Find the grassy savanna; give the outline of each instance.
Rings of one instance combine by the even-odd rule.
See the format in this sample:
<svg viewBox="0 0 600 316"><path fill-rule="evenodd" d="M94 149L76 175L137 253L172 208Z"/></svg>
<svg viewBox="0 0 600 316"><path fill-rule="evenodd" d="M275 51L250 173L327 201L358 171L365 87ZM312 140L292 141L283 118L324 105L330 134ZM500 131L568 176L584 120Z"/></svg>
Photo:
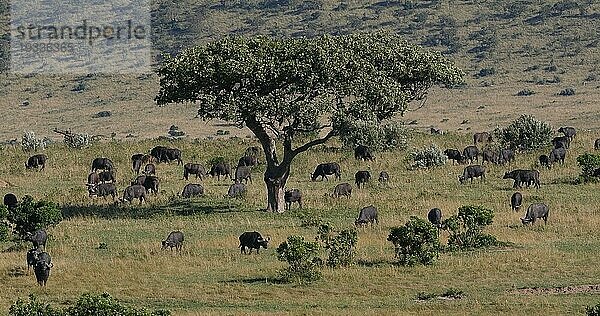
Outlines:
<svg viewBox="0 0 600 316"><path fill-rule="evenodd" d="M128 162L131 154L148 150L159 142L149 140L137 142L120 141L99 143L88 149L71 151L59 143L46 150L50 162L43 172L25 171L23 162L28 155L14 148L4 148L0 153L2 179L12 186L1 191L41 198L72 205L65 210L67 218L50 231L48 250L55 264L46 288L37 287L33 275L21 276L14 272L25 267L25 249L0 255L0 304L3 314L17 298L33 293L54 306L72 302L84 292L108 292L127 304L152 308L166 308L178 315L201 314L441 314L582 314L585 306L598 303L598 293L547 294L524 294L515 292L518 288L573 286L598 283L597 253L600 248L598 184L573 185L579 173L575 160L578 154L591 151L595 133L583 132L578 135L568 152L565 165L541 171L542 189L523 189L524 207L518 214L511 211L508 203L513 181L500 179L506 170L534 167L538 155L549 150L519 155L512 166L489 166L486 182L460 185L457 178L464 166L451 164L431 170L408 171L404 161L407 151L378 153L376 162L355 162L351 152L330 153L315 149L297 157L287 186L301 188L305 198L303 212L330 222L338 229L351 227L360 207L373 204L379 208L381 225L373 228L360 229L356 262L352 267L335 270L325 269L323 279L309 285L279 284L275 272L286 265L276 260L275 249L289 235L298 234L312 240L317 229L302 227L297 207L281 215L259 211L265 207L266 195L260 165L256 170L245 201L230 201L222 197L231 181L205 178L206 197L184 202L175 196L184 185L181 166L161 163L156 171L162 180L160 194L150 197L146 205L116 208L101 199L90 201L83 185L93 157L104 155L112 158L117 168L118 186L121 191L133 176ZM412 214L423 218L431 207L440 207L447 218L464 204L483 205L494 210L495 218L488 232L502 240L515 243L515 247L439 255L439 260L433 266L399 267L393 264L393 247L386 239L390 227L404 224ZM369 170L376 177L380 170L387 170L392 177L388 187L372 181L365 189L355 190L351 199L328 197L337 181L310 182L309 177L316 163L336 160L342 167L342 181L352 182L355 170ZM233 162L252 141L233 138L225 141L182 141L166 144L182 149L185 161L207 162L211 157L222 156ZM270 248L258 254L240 255L237 238L242 232L255 230L272 237ZM472 141L469 134L448 134L440 137L416 134L410 146L420 147L434 142L443 148L463 147ZM543 201L551 207L548 225L522 226L519 220L529 203ZM172 230L181 229L187 237L181 255L160 250L160 241ZM415 301L418 292L440 293L450 288L462 290L467 294L462 300ZM99 243L106 243L108 249L98 249Z"/></svg>

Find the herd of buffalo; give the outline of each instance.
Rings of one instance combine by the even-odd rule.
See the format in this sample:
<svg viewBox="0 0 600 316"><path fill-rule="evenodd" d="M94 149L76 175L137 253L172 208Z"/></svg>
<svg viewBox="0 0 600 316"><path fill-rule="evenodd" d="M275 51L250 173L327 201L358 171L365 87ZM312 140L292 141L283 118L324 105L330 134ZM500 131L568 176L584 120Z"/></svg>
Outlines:
<svg viewBox="0 0 600 316"><path fill-rule="evenodd" d="M198 163L183 163L181 150L157 145L147 154L138 153L131 156L131 168L137 176L123 191L122 197L117 202L132 202L135 198L142 204L149 193L158 194L161 180L156 174L156 164L174 162L183 166L183 178L187 180L193 175L197 179L202 180L206 176L231 179L234 183L230 186L226 197L242 197L245 193L248 182L252 183L251 171L253 166L259 165L260 148L250 146L239 160L234 172L226 161L215 161L209 169ZM462 151L451 148L444 151L448 159L460 164L470 163L457 178L461 184L479 177L484 182L486 175L485 162L502 165L511 164L515 159L515 151L511 149L491 150L489 144L493 142L491 134L484 132L473 134L473 145L466 146ZM91 170L86 183L90 197L111 197L116 203L118 193L115 180L114 165L110 158L100 157L92 160ZM26 240L33 242L33 248L27 252L27 261L28 271L32 266L39 285L45 285L52 267L51 257L45 250L47 234L43 229L26 236ZM562 127L557 131L564 135L552 139L553 147L548 155L540 155L538 165L550 169L554 163L563 164L567 150L577 131L572 127ZM540 188L540 171L517 169L505 173L502 179L513 179L513 188L531 187ZM270 238L263 238L259 232L245 232L239 237L241 253L246 253L246 249L257 249L257 254L261 247L266 249ZM331 175L336 180L341 180L341 169L339 164L335 162L318 164L311 176L312 181L327 179ZM542 203L534 203L528 207L525 216L521 220L523 224L534 223L539 218L547 222L549 207ZM370 205L361 209L355 221L356 226L378 223L377 207ZM172 231L162 243L162 250L168 247L181 251L184 238L182 231ZM205 191L203 185L196 183L187 183L180 194L184 199L204 195ZM302 192L294 188L285 191L284 198L288 210L295 201L302 209ZM25 165L27 169L35 168L41 170L45 168L47 156L43 154L30 156ZM373 161L375 157L369 147L361 145L355 148L354 155L356 160ZM336 185L331 196L338 198L342 196L350 198L352 194L352 185L345 182ZM355 173L355 186L360 189L371 180L370 171L360 170ZM428 220L440 229L442 221L442 211L438 208L432 208L427 215ZM511 196L510 205L514 211L519 211L523 201L523 195L518 191ZM9 193L4 197L4 204L14 208L18 203L15 196ZM384 184L391 179L387 171L380 171L378 181ZM600 138L594 142L595 149L600 149ZM482 151L476 146L483 144ZM481 159L481 164L473 164Z"/></svg>

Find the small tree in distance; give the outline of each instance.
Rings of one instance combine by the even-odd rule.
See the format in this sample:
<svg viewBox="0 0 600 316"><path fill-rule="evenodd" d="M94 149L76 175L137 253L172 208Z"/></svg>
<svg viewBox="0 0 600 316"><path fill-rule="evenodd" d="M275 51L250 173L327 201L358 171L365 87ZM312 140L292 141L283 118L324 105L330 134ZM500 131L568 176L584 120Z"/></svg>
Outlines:
<svg viewBox="0 0 600 316"><path fill-rule="evenodd" d="M499 128L494 131L497 139L499 139L501 144L512 149L517 149L527 151L529 151L545 147L550 143L553 132L550 125L542 121L538 120L533 115L522 115L508 126L504 128Z"/></svg>
<svg viewBox="0 0 600 316"><path fill-rule="evenodd" d="M205 119L219 119L247 128L257 137L263 148L266 164L264 179L267 190L267 211L284 212L284 189L290 173L290 166L295 157L313 147L325 143L331 138L353 130L354 123L361 122L373 127L390 120L397 114L402 115L411 101L421 99L433 85L454 85L461 82L465 74L441 55L407 43L398 35L383 33L338 36L326 35L314 38L277 39L268 37L229 37L186 50L176 57L166 56L158 72L160 79L160 89L155 99L160 106L170 103L193 102L198 103L198 117Z"/></svg>
<svg viewBox="0 0 600 316"><path fill-rule="evenodd" d="M437 257L441 247L438 238L437 228L427 221L411 215L410 220L403 226L391 228L390 234L388 236L387 240L393 243L399 263L406 266L412 266L416 264L420 264L427 265L432 264Z"/></svg>

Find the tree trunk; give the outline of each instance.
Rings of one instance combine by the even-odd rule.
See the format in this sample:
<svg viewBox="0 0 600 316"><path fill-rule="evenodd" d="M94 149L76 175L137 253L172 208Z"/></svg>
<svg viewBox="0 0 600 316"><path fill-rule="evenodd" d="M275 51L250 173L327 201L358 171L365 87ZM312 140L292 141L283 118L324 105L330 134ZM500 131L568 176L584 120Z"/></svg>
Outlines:
<svg viewBox="0 0 600 316"><path fill-rule="evenodd" d="M267 171L265 172L264 179L267 189L268 200L267 203L267 212L274 212L283 213L285 210L285 202L284 198L285 188L286 183L289 176L289 166L279 166L272 168L267 168Z"/></svg>

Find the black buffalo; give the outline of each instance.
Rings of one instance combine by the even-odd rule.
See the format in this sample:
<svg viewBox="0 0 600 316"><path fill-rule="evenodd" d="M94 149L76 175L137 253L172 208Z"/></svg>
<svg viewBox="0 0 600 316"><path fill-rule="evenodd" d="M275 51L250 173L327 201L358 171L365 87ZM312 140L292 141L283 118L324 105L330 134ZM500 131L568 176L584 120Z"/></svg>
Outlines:
<svg viewBox="0 0 600 316"><path fill-rule="evenodd" d="M566 136L562 136L558 137L555 137L552 141L554 148L563 148L568 149L570 145L570 138L569 138Z"/></svg>
<svg viewBox="0 0 600 316"><path fill-rule="evenodd" d="M252 254L252 249L256 249L258 255L260 247L267 249L270 238L268 237L264 239L259 232L253 231L255 232L246 232L242 233L239 237L240 244L239 246L241 253L246 254L246 248L250 249L249 250L249 254Z"/></svg>
<svg viewBox="0 0 600 316"><path fill-rule="evenodd" d="M355 174L355 182L356 186L360 189L362 184L363 189L364 187L364 185L370 181L371 176L369 171L357 171Z"/></svg>
<svg viewBox="0 0 600 316"><path fill-rule="evenodd" d="M145 181L146 177L146 175L138 175L135 180L131 182L131 185L143 185Z"/></svg>
<svg viewBox="0 0 600 316"><path fill-rule="evenodd" d="M528 187L533 184L536 188L540 188L539 171L535 170L526 170L518 169L510 172L506 172L503 179L513 179L514 181L513 188L522 188L523 183Z"/></svg>
<svg viewBox="0 0 600 316"><path fill-rule="evenodd" d="M12 210L18 206L18 200L16 196L12 193L8 193L4 196L3 200L3 204L10 210Z"/></svg>
<svg viewBox="0 0 600 316"><path fill-rule="evenodd" d="M378 181L381 183L386 183L388 182L390 177L387 171L381 171L379 175Z"/></svg>
<svg viewBox="0 0 600 316"><path fill-rule="evenodd" d="M293 202L297 202L299 206L299 208L302 208L302 195L299 189L295 189L286 190L284 194L284 198L286 205L286 209L289 210L291 209L291 205Z"/></svg>
<svg viewBox="0 0 600 316"><path fill-rule="evenodd" d="M370 223L371 225L376 224L378 224L378 216L376 207L372 205L370 205L360 210L359 215L355 220L355 225L357 226L361 226Z"/></svg>
<svg viewBox="0 0 600 316"><path fill-rule="evenodd" d="M537 218L542 218L546 224L548 222L547 221L549 209L547 205L542 203L537 203L535 204L531 204L528 208L526 214L524 218L521 218L522 224L525 225L529 223L534 224Z"/></svg>
<svg viewBox="0 0 600 316"><path fill-rule="evenodd" d="M229 187L227 195L229 197L244 197L246 193L246 186L242 183L236 182Z"/></svg>
<svg viewBox="0 0 600 316"><path fill-rule="evenodd" d="M197 179L198 178L203 181L203 176L206 172L205 168L201 164L193 163L186 163L183 168L184 168L183 178L187 181L190 174L195 174Z"/></svg>
<svg viewBox="0 0 600 316"><path fill-rule="evenodd" d="M137 184L136 185L132 185L125 188L122 200L125 201L129 201L130 203L135 199L139 199L141 205L145 201L146 197L146 190L144 186Z"/></svg>
<svg viewBox="0 0 600 316"><path fill-rule="evenodd" d="M247 185L248 180L251 184L252 182L251 174L251 170L249 167L245 166L239 166L236 168L234 180L235 181L241 182L243 179Z"/></svg>
<svg viewBox="0 0 600 316"><path fill-rule="evenodd" d="M460 163L463 161L463 157L462 153L458 150L454 149L446 149L444 152L448 159L454 161L454 163Z"/></svg>
<svg viewBox="0 0 600 316"><path fill-rule="evenodd" d="M50 270L53 266L50 255L46 252L42 252L37 255L36 262L34 266L34 271L37 281L40 286L45 286L48 280L50 274Z"/></svg>
<svg viewBox="0 0 600 316"><path fill-rule="evenodd" d="M473 163L473 161L478 161L479 151L479 150L476 146L470 145L472 146L467 146L463 151L463 158L466 162L467 160L471 163Z"/></svg>
<svg viewBox="0 0 600 316"><path fill-rule="evenodd" d="M360 160L358 159L365 161L367 160L372 161L375 159L370 148L366 146L362 145L360 145L355 148L354 153L355 159Z"/></svg>
<svg viewBox="0 0 600 316"><path fill-rule="evenodd" d="M500 163L499 162L499 157L498 152L496 152L492 150L485 148L487 149L483 149L482 154L482 164L487 161L488 162L496 164Z"/></svg>
<svg viewBox="0 0 600 316"><path fill-rule="evenodd" d="M29 169L41 167L39 170L44 170L47 159L47 156L44 154L37 154L28 158L27 162L25 164L26 169Z"/></svg>
<svg viewBox="0 0 600 316"><path fill-rule="evenodd" d="M349 198L351 197L352 190L352 186L348 183L343 183L336 185L336 187L334 189L333 196L336 197L345 196Z"/></svg>
<svg viewBox="0 0 600 316"><path fill-rule="evenodd" d="M502 149L500 152L499 163L503 164L508 163L514 162L515 160L515 154L513 150L511 149Z"/></svg>
<svg viewBox="0 0 600 316"><path fill-rule="evenodd" d="M204 188L199 184L187 184L183 189L182 194L181 194L183 198L189 198L203 195L204 193Z"/></svg>
<svg viewBox="0 0 600 316"><path fill-rule="evenodd" d="M600 139L596 139L594 143L594 149L596 150L600 150Z"/></svg>
<svg viewBox="0 0 600 316"><path fill-rule="evenodd" d="M183 244L184 238L184 234L180 231L172 231L168 236L166 239L161 242L161 249L163 250L169 247L171 251L172 250L174 246L177 251L181 251Z"/></svg>
<svg viewBox="0 0 600 316"><path fill-rule="evenodd" d="M442 211L438 208L432 208L428 213L427 217L430 223L437 227L438 229L441 228L442 224Z"/></svg>
<svg viewBox="0 0 600 316"><path fill-rule="evenodd" d="M137 154L132 155L131 159L132 165L132 170L137 174L139 174L140 169L143 163L144 155L145 154L139 153Z"/></svg>
<svg viewBox="0 0 600 316"><path fill-rule="evenodd" d="M38 256L41 252L40 250L36 248L33 248L29 250L26 255L27 269L27 274L29 274L29 272L31 269L31 268L35 267L36 261L37 263Z"/></svg>
<svg viewBox="0 0 600 316"><path fill-rule="evenodd" d="M116 182L115 179L114 171L112 170L104 170L98 174L99 181L102 183L111 182Z"/></svg>
<svg viewBox="0 0 600 316"><path fill-rule="evenodd" d="M522 204L522 200L523 198L521 193L519 192L514 192L510 199L511 207L513 211L518 211Z"/></svg>
<svg viewBox="0 0 600 316"><path fill-rule="evenodd" d="M104 157L99 157L92 160L91 171L94 172L100 170L104 170L109 171L113 169L114 167L112 160L108 158Z"/></svg>
<svg viewBox="0 0 600 316"><path fill-rule="evenodd" d="M576 136L576 129L573 127L560 127L558 130L558 132L562 133L571 140Z"/></svg>
<svg viewBox="0 0 600 316"><path fill-rule="evenodd" d="M559 164L564 164L564 162L566 154L566 149L564 148L554 148L550 153L549 158L549 162L552 164L556 162L561 163Z"/></svg>
<svg viewBox="0 0 600 316"><path fill-rule="evenodd" d="M117 195L117 191L116 187L114 183L103 183L99 184L93 185L88 185L88 190L90 198L91 197L95 196L100 197L104 197L105 200L108 195L112 196L113 200L114 201Z"/></svg>
<svg viewBox="0 0 600 316"><path fill-rule="evenodd" d="M155 176L146 176L145 180L144 181L143 186L146 190L146 192L151 193L157 194L159 192L159 188L160 182L159 178Z"/></svg>
<svg viewBox="0 0 600 316"><path fill-rule="evenodd" d="M40 229L33 232L34 233L28 232L26 233L24 240L27 241L32 242L34 248L39 249L46 249L46 244L48 237L48 235L46 231L42 229Z"/></svg>
<svg viewBox="0 0 600 316"><path fill-rule="evenodd" d="M541 155L540 155L538 159L541 167L545 167L549 169L551 168L550 158L547 155L543 154Z"/></svg>
<svg viewBox="0 0 600 316"><path fill-rule="evenodd" d="M341 180L341 169L338 163L332 162L334 163L323 163L318 165L315 170L311 176L311 181L316 181L317 177L321 176L321 180L325 179L328 180L327 175L335 175L335 179L337 180Z"/></svg>
<svg viewBox="0 0 600 316"><path fill-rule="evenodd" d="M144 168L144 174L149 175L156 175L156 168L154 164L146 164Z"/></svg>
<svg viewBox="0 0 600 316"><path fill-rule="evenodd" d="M87 185L95 185L100 183L100 179L99 175L95 172L92 172L88 175L87 180Z"/></svg>
<svg viewBox="0 0 600 316"><path fill-rule="evenodd" d="M241 166L246 166L250 167L258 165L259 162L257 157L255 156L242 156L238 161L238 167Z"/></svg>
<svg viewBox="0 0 600 316"><path fill-rule="evenodd" d="M180 149L174 148L170 148L162 146L156 146L151 150L150 155L155 158L158 163L162 162L166 162L177 161L178 165L183 164L182 157L182 153Z"/></svg>
<svg viewBox="0 0 600 316"><path fill-rule="evenodd" d="M231 168L229 164L225 162L219 162L214 164L213 164L210 170L207 174L213 176L211 177L217 176L218 180L220 180L220 177L223 176L231 177Z"/></svg>
<svg viewBox="0 0 600 316"><path fill-rule="evenodd" d="M256 157L260 156L261 151L259 147L255 146L251 146L246 149L244 155L247 156L251 156Z"/></svg>
<svg viewBox="0 0 600 316"><path fill-rule="evenodd" d="M480 177L482 183L485 179L485 176L486 170L483 166L479 165L472 165L465 167L462 175L458 176L459 181L461 184L465 184L463 183L469 179L472 184L474 178Z"/></svg>

